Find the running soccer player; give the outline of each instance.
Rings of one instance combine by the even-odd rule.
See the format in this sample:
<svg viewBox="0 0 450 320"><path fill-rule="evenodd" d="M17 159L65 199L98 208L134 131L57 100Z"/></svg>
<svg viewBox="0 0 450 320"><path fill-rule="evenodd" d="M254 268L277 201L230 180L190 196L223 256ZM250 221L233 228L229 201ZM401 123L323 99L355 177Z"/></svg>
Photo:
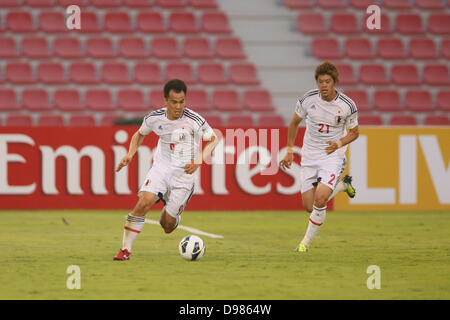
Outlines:
<svg viewBox="0 0 450 320"><path fill-rule="evenodd" d="M287 153L280 163L282 169L290 168L293 160L293 147L297 134L298 126L302 120L306 119L306 127L301 154L301 191L303 204L307 212L311 213L306 233L295 251L306 252L324 222L326 215L327 202L340 192L345 190L352 199L355 195L355 190L351 184L352 178L347 174L340 182L340 177L346 166L346 159L345 154L348 144L358 138L359 134L356 105L350 98L335 88L338 83L338 69L331 63L327 61L317 67L315 71L315 77L318 89L309 90L302 98L297 101L296 108L288 130Z"/></svg>
<svg viewBox="0 0 450 320"><path fill-rule="evenodd" d="M142 143L146 135L153 131L159 138L157 147L152 166L148 172L144 183L139 190L139 198L133 210L128 214L124 228L122 248L113 260L129 260L133 243L143 228L147 211L157 202L161 200L165 205L160 218L160 223L165 232L169 233L176 229L181 219L181 215L194 192L194 173L206 158L211 154L218 142L217 136L204 118L189 108L185 107L187 88L183 81L175 79L166 83L164 87L164 95L166 107L149 113L143 120L141 127L133 136L131 140L128 154L121 160L116 169L116 173L130 163L138 148ZM200 154L199 149L202 139L208 142Z"/></svg>

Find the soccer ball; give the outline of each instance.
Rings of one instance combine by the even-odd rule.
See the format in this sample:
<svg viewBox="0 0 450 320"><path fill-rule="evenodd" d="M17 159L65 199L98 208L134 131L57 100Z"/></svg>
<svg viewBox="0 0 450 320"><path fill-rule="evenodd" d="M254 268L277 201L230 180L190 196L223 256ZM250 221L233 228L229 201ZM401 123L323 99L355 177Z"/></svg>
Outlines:
<svg viewBox="0 0 450 320"><path fill-rule="evenodd" d="M182 258L192 261L198 260L202 258L205 252L206 247L205 246L203 240L199 237L194 235L190 235L185 237L180 241L179 246L179 252Z"/></svg>

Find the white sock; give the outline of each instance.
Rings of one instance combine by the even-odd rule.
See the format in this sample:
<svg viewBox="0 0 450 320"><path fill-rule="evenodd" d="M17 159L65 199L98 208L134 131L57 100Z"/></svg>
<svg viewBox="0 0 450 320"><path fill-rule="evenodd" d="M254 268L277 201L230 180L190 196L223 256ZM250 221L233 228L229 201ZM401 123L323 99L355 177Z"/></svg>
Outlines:
<svg viewBox="0 0 450 320"><path fill-rule="evenodd" d="M313 205L313 210L310 216L308 227L305 235L301 243L307 246L309 246L311 242L316 236L318 232L326 217L326 206L322 208L318 208L314 206Z"/></svg>
<svg viewBox="0 0 450 320"><path fill-rule="evenodd" d="M342 181L339 181L334 190L328 199L328 201L335 197L338 193L346 190L347 188L346 184L341 180Z"/></svg>
<svg viewBox="0 0 450 320"><path fill-rule="evenodd" d="M131 252L132 246L138 235L142 230L144 226L145 222L145 217L137 217L130 214L128 214L124 229L123 238L123 244L122 249L126 249L130 252Z"/></svg>

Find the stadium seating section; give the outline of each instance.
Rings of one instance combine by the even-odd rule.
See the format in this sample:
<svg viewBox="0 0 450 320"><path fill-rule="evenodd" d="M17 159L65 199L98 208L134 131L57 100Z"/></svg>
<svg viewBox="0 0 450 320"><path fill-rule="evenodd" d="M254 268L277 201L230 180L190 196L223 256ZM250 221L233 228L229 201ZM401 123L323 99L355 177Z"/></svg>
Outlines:
<svg viewBox="0 0 450 320"><path fill-rule="evenodd" d="M226 14L220 9L216 0L0 0L0 60L0 125L11 126L92 126L112 125L116 119L138 118L155 109L164 106L162 87L167 80L174 78L183 79L188 85L188 96L187 105L198 111L215 126L222 125L270 126L284 124L283 118L277 113L271 99L271 93L262 87L256 67L247 59L241 39L234 34ZM67 30L65 8L74 4L81 7L81 30Z"/></svg>
<svg viewBox="0 0 450 320"><path fill-rule="evenodd" d="M360 115L360 123L370 125L448 125L450 105L450 79L449 75L450 43L450 1L446 0L278 0L281 5L298 12L295 30L311 41L311 55L320 60L330 60L339 67L341 88L357 103ZM381 29L370 30L366 23L368 16L366 9L374 3L381 8Z"/></svg>
<svg viewBox="0 0 450 320"><path fill-rule="evenodd" d="M245 125L278 126L286 124L272 101L270 92L262 87L256 67L247 58L241 40L231 29L227 14L220 9L216 0L0 0L1 11L0 19L0 125L78 126L111 125L117 119L135 118L163 105L162 86L169 78L182 78L189 86L187 105L202 113L212 125ZM319 61L329 59L339 67L341 87L357 104L360 114L360 123L371 125L448 125L450 108L450 0L276 0L278 4L298 13L295 30L311 42L310 53ZM81 6L81 30L67 30L65 8L73 4ZM374 3L381 7L381 29L370 30L366 24L366 7Z"/></svg>

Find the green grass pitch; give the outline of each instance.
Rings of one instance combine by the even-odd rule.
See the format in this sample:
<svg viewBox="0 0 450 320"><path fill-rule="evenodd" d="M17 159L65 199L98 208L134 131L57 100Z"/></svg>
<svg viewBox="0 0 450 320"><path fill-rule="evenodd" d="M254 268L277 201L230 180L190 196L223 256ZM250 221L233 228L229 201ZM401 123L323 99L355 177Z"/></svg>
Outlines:
<svg viewBox="0 0 450 320"><path fill-rule="evenodd" d="M450 212L328 212L326 220L308 254L293 252L306 230L309 214L302 212L205 212L187 211L183 213L182 225L196 228L206 232L223 235L224 239L213 239L202 235L207 247L205 256L199 261L191 262L183 260L178 253L178 242L190 232L178 229L167 236L159 226L147 224L135 243L130 261L120 262L111 260L120 247L126 211L4 211L0 212L0 248L3 256L0 265L0 299L150 299L154 300L247 299L299 300L304 299L450 299ZM66 268L71 265L78 265L81 271L81 289L70 290L65 286L69 275ZM369 265L379 265L381 288L369 290L367 284ZM159 220L159 212L150 212L146 218Z"/></svg>

